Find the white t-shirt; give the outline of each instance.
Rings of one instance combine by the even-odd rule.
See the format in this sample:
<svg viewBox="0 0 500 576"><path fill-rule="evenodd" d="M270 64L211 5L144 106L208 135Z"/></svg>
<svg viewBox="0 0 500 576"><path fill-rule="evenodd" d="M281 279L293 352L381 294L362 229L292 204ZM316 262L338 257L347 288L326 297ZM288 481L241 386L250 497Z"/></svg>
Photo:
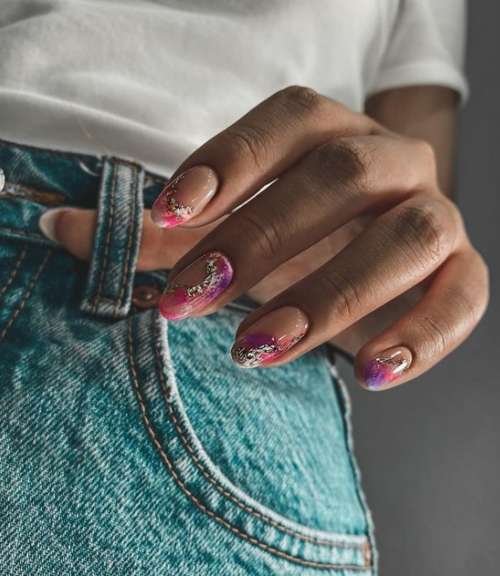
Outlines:
<svg viewBox="0 0 500 576"><path fill-rule="evenodd" d="M0 0L0 138L60 149L96 154L112 154L142 162L149 169L168 176L188 154L271 94L288 85L298 84L310 87L357 110L362 110L366 96L391 87L420 84L438 84L458 90L463 102L467 96L467 85L462 72L465 12L464 0Z"/></svg>

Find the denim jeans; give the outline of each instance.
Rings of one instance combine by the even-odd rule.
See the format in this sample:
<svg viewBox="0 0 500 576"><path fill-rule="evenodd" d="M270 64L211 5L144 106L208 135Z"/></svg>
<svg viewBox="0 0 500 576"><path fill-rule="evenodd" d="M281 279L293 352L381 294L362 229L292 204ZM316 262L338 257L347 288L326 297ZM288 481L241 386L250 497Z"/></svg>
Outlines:
<svg viewBox="0 0 500 576"><path fill-rule="evenodd" d="M0 166L5 176L0 198L0 569L2 575L234 575L376 575L376 554L370 517L364 501L351 443L348 399L324 346L282 367L244 370L233 365L228 352L238 325L256 303L245 296L208 317L168 322L158 314L156 303L169 271L141 272L136 270L144 207L149 207L167 180L144 169L140 164L110 156L95 156L44 149L0 140ZM98 209L97 227L90 262L79 261L39 232L38 219L45 209L60 205Z"/></svg>

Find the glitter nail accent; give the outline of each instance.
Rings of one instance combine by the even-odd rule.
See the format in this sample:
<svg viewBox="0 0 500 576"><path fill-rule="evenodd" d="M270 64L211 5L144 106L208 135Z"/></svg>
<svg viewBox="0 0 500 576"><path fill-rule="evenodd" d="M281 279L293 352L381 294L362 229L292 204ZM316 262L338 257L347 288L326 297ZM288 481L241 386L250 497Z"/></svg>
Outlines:
<svg viewBox="0 0 500 576"><path fill-rule="evenodd" d="M190 315L193 311L202 309L221 294L231 283L233 275L233 270L230 262L227 257L218 252L211 252L198 259L187 268L178 274L171 284L166 288L161 298L159 307L162 315L168 319L173 320L181 319ZM195 269L195 275L202 275L201 279L194 283L183 283L182 279Z"/></svg>
<svg viewBox="0 0 500 576"><path fill-rule="evenodd" d="M291 348L305 336L309 326L309 320L302 310L295 306L287 305L275 309L262 316L241 334L232 347L231 354L233 361L241 367L250 368L271 364Z"/></svg>
<svg viewBox="0 0 500 576"><path fill-rule="evenodd" d="M409 351L406 353L399 349L393 352L386 353L370 361L366 366L364 373L364 380L368 388L376 390L381 388L400 377L402 373L408 369L411 363L411 356L409 356Z"/></svg>
<svg viewBox="0 0 500 576"><path fill-rule="evenodd" d="M154 221L163 228L170 228L176 226L188 220L193 212L193 208L180 202L177 197L178 193L178 185L181 180L185 178L185 173L180 173L173 181L168 184L168 192L161 194L155 202L154 213Z"/></svg>
<svg viewBox="0 0 500 576"><path fill-rule="evenodd" d="M163 228L171 228L187 222L203 208L216 192L218 185L217 175L209 166L200 165L189 168L168 182L153 204L151 212L151 217L154 223Z"/></svg>
<svg viewBox="0 0 500 576"><path fill-rule="evenodd" d="M240 366L246 368L251 368L269 364L295 345L304 336L305 332L302 334L294 336L277 338L268 334L251 334L241 337L231 350L232 359Z"/></svg>

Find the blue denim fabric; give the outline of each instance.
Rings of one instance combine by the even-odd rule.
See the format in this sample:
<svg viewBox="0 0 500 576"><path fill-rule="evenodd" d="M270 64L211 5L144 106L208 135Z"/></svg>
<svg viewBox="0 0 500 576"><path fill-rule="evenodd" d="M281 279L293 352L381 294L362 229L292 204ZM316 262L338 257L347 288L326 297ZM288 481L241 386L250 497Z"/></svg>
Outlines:
<svg viewBox="0 0 500 576"><path fill-rule="evenodd" d="M350 441L348 399L323 346L282 368L242 370L233 364L228 353L237 325L256 304L246 296L208 317L167 323L155 309L137 309L131 296L139 286L164 287L168 271L144 273L135 271L141 233L143 207L150 207L166 179L146 171L141 165L114 157L82 155L32 147L0 140L0 166L7 179L0 197L0 574L18 575L216 575L319 574L343 576L376 575L376 555L369 513L365 505ZM47 208L59 205L98 208L98 223L90 264L77 260L39 232L38 219Z"/></svg>

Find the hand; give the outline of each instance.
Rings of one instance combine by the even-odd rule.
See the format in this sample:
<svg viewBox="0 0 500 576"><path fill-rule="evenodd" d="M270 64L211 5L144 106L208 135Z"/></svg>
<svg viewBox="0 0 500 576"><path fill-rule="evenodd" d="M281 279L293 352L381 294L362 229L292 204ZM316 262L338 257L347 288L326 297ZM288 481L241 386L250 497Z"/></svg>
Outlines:
<svg viewBox="0 0 500 576"><path fill-rule="evenodd" d="M152 211L153 222L168 229L158 229L147 219L139 265L146 269L166 267L165 235L176 233L186 252L174 266L169 286L160 303L161 314L170 319L209 314L245 292L253 294L266 303L247 317L238 329L231 356L243 367L274 366L290 361L325 342L340 337L356 349L356 376L369 389L385 389L414 378L435 364L465 339L484 313L488 298L488 271L482 259L469 242L458 208L439 191L433 148L426 142L397 135L363 114L358 114L308 88L292 86L271 96L194 152L176 171L167 188L156 201ZM87 258L90 250L75 250L75 242L68 241L69 218L87 218L89 239L95 217L88 211L71 211L57 223L57 236L74 254ZM372 318L382 311L389 325L374 335Z"/></svg>

